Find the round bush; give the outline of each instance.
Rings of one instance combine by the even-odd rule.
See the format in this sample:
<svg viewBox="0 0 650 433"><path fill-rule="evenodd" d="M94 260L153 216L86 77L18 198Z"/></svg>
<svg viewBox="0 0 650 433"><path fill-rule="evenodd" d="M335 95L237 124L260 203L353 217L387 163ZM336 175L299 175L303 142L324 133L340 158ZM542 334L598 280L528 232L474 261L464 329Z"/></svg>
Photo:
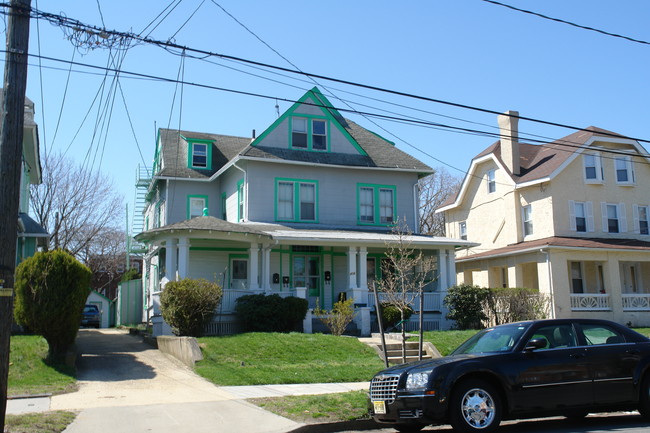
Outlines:
<svg viewBox="0 0 650 433"><path fill-rule="evenodd" d="M184 336L200 337L205 327L212 319L223 294L222 289L218 284L210 282L204 279L194 279L186 278L179 281L172 281L166 284L160 296L162 318L171 326L175 335Z"/></svg>
<svg viewBox="0 0 650 433"><path fill-rule="evenodd" d="M45 252L39 252L24 261L17 267L15 281L15 304L14 315L17 323L44 337L49 347L49 357L57 361L64 356L69 347L73 344L80 326L82 311L90 291L91 272L89 268L77 261L73 256L62 250L56 250Z"/></svg>
<svg viewBox="0 0 650 433"><path fill-rule="evenodd" d="M276 294L269 295L259 294L241 296L237 299L235 309L238 318L243 328L244 332L282 332L301 331L300 327L308 309L308 303L306 299L294 297L289 297L283 298Z"/></svg>

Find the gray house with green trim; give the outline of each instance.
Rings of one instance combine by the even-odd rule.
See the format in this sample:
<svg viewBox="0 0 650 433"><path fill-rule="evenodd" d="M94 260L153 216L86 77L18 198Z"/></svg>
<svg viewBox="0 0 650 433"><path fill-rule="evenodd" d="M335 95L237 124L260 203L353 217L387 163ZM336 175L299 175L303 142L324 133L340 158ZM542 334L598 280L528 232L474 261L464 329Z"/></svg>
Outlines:
<svg viewBox="0 0 650 433"><path fill-rule="evenodd" d="M390 228L396 220L405 221L413 234L408 238L412 245L437 259L437 278L427 290L423 315L430 330L446 327L441 301L447 288L455 283L454 249L468 243L459 239L437 238L418 234L418 181L433 171L429 166L400 150L391 142L343 117L318 89L314 88L306 93L258 137L248 138L198 132L161 129L158 134L152 180L148 187L144 231L135 238L147 246L143 269L146 305L146 320L153 320L156 334L168 332L159 314L158 297L167 281L185 277L205 278L222 284L225 294L211 332L232 332L236 326L233 314L235 298L249 293L275 293L306 298L312 308L318 305L329 310L340 297L354 298L358 313L355 320L361 334L371 333L372 293L373 281L381 277L381 264L388 242L395 240ZM310 314L303 325L306 333L312 331Z"/></svg>

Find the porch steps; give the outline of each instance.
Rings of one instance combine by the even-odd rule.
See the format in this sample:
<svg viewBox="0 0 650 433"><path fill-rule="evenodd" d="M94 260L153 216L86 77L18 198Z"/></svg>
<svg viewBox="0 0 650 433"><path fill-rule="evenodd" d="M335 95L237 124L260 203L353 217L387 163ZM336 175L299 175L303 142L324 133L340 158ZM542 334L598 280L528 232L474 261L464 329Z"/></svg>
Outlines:
<svg viewBox="0 0 650 433"><path fill-rule="evenodd" d="M386 335L386 346L389 365L390 364L394 365L403 363L401 337L393 337L390 335ZM381 338L379 334L373 334L372 338L360 338L359 340L365 343L374 349L379 357L383 360L384 356L381 344ZM419 345L419 341L406 341L406 362L419 361L418 353ZM437 349L430 342L423 342L422 359L431 359L441 357Z"/></svg>

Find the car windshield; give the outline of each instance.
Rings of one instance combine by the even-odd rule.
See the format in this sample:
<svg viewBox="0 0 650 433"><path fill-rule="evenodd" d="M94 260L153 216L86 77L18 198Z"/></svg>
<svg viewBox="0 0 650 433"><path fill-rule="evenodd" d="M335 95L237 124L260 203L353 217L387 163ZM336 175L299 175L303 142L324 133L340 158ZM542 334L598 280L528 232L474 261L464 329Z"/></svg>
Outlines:
<svg viewBox="0 0 650 433"><path fill-rule="evenodd" d="M96 306L92 305L88 305L84 307L84 313L96 313L98 312L98 308Z"/></svg>
<svg viewBox="0 0 650 433"><path fill-rule="evenodd" d="M528 324L518 324L514 325L508 325L485 329L479 332L453 351L451 355L466 354L478 354L498 352L508 352L512 350L516 343L528 327Z"/></svg>

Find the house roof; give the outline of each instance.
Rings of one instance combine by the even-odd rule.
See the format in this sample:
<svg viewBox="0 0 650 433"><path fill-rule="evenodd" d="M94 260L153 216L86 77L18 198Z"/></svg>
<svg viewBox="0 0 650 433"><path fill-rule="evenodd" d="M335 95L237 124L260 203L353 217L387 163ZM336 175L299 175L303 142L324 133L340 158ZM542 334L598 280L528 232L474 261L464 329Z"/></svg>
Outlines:
<svg viewBox="0 0 650 433"><path fill-rule="evenodd" d="M520 254L545 248L572 249L601 249L612 250L645 251L650 252L650 242L633 239L611 238L585 238L553 236L536 240L522 242L484 252L463 257L457 256L456 261L461 262L471 261L495 257Z"/></svg>
<svg viewBox="0 0 650 433"><path fill-rule="evenodd" d="M477 161L490 155L496 158L512 179L517 185L549 178L553 174L566 162L583 148L589 141L598 137L605 139L617 138L628 140L630 139L624 136L595 126L591 126L562 138L546 144L538 144L518 143L520 155L520 174L512 174L504 163L501 156L501 142L497 141L485 149L473 158L470 170L464 179L463 184L469 181ZM442 209L457 203L460 195L465 191L462 186L455 195L451 196L437 208Z"/></svg>
<svg viewBox="0 0 650 433"><path fill-rule="evenodd" d="M18 218L18 237L35 237L48 238L49 235L45 229L27 214L20 212Z"/></svg>
<svg viewBox="0 0 650 433"><path fill-rule="evenodd" d="M362 244L369 245L384 245L395 240L395 235L388 230L381 231L373 230L364 231L348 229L340 227L317 228L293 227L287 225L251 222L234 223L225 221L211 216L201 216L141 233L136 236L137 241L151 240L167 233L184 231L190 232L233 233L258 236L263 236L272 241L277 241L285 244L316 243L329 246L336 245ZM472 242L442 237L434 237L423 235L411 235L404 238L413 246L434 248L442 246L461 246L466 247L478 245Z"/></svg>
<svg viewBox="0 0 650 433"><path fill-rule="evenodd" d="M175 177L197 179L208 179L231 161L238 157L246 159L262 159L262 160L358 167L382 168L396 170L415 171L422 174L432 173L432 168L407 153L400 150L391 142L347 119L343 118L318 89L314 88L306 93L298 102L283 115L291 112L309 97L319 101L319 108L326 111L331 120L338 123L354 142L360 151L356 154L328 152L310 152L301 150L263 146L250 138L181 130L161 129L159 138L162 150L162 169L157 175L167 177ZM185 139L212 140L212 157L210 170L188 168L188 147ZM276 121L267 131L278 126L280 122Z"/></svg>

